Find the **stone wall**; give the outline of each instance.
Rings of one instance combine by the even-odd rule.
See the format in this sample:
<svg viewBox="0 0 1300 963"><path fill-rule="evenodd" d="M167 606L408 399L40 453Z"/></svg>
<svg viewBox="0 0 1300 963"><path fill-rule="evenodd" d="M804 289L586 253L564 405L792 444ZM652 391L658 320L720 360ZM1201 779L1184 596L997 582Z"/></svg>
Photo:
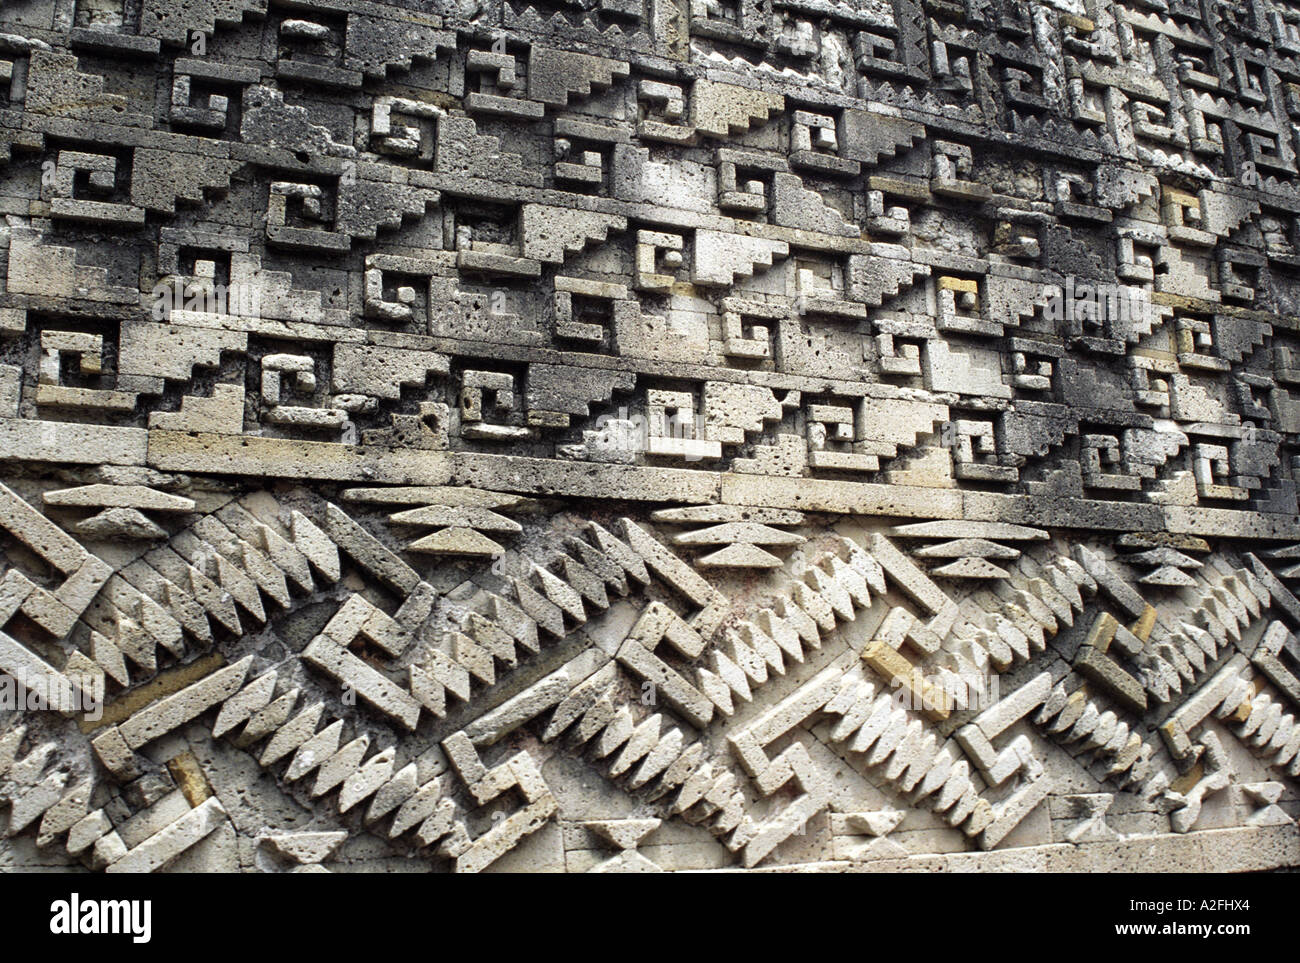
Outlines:
<svg viewBox="0 0 1300 963"><path fill-rule="evenodd" d="M65 866L111 871L841 869L1245 870L1300 866L1300 514L1300 136L1300 5L1292 0L853 0L6 0L0 10L0 799L0 867Z"/></svg>

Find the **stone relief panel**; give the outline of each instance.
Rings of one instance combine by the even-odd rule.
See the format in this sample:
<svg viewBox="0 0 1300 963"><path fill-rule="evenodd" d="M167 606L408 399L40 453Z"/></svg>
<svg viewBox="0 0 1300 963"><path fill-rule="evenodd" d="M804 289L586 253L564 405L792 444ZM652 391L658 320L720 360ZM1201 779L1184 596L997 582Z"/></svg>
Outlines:
<svg viewBox="0 0 1300 963"><path fill-rule="evenodd" d="M1300 9L1287 2L644 0L205 0L8 0L0 11L0 814L0 867L163 871L1254 870L1300 866L1300 177Z"/></svg>

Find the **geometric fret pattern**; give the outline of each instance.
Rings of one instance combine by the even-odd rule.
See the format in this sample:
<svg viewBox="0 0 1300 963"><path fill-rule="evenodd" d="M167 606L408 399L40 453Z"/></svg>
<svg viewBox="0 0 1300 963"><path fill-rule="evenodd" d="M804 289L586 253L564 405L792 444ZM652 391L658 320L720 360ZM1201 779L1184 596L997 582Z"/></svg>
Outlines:
<svg viewBox="0 0 1300 963"><path fill-rule="evenodd" d="M0 14L0 866L119 872L862 870L1264 870L1300 866L1300 140L1300 7L1286 0L819 4L804 1L395 3L390 0L231 0L188 6L148 0L16 0Z"/></svg>

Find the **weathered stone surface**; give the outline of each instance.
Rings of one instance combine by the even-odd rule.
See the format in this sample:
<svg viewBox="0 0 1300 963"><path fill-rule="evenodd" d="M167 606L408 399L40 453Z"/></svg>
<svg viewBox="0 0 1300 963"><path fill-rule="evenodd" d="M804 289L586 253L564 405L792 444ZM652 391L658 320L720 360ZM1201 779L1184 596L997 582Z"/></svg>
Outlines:
<svg viewBox="0 0 1300 963"><path fill-rule="evenodd" d="M1300 511L1300 198L1297 194L1298 18L1288 3L1075 3L412 3L305 0L39 0L0 8L0 760L0 865L150 871L649 871L730 868L1014 870L1258 870L1300 865Z"/></svg>

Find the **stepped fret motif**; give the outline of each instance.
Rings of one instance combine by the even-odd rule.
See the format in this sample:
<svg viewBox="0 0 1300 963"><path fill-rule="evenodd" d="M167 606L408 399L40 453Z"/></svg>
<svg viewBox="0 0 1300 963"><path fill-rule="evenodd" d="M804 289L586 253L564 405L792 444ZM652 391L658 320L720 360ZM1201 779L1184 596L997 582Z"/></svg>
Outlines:
<svg viewBox="0 0 1300 963"><path fill-rule="evenodd" d="M396 0L7 0L0 12L0 818L0 865L119 872L930 870L1278 869L1300 867L1300 139L1300 31L1292 2L940 2Z"/></svg>

